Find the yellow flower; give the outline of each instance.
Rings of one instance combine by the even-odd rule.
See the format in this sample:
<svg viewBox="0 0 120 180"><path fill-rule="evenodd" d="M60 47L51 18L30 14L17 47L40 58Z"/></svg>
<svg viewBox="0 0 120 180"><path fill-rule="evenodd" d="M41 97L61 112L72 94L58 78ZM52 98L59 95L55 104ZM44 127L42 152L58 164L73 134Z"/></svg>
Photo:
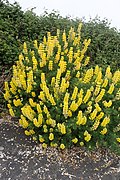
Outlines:
<svg viewBox="0 0 120 180"><path fill-rule="evenodd" d="M93 69L92 68L87 70L85 75L83 79L83 82L86 83L90 82L91 79L93 75Z"/></svg>
<svg viewBox="0 0 120 180"><path fill-rule="evenodd" d="M96 109L99 113L101 110L101 109L98 103L96 103L95 106Z"/></svg>
<svg viewBox="0 0 120 180"><path fill-rule="evenodd" d="M102 87L106 87L108 84L108 80L109 79L105 78L103 83L102 86Z"/></svg>
<svg viewBox="0 0 120 180"><path fill-rule="evenodd" d="M35 134L35 131L32 129L28 131L32 134Z"/></svg>
<svg viewBox="0 0 120 180"><path fill-rule="evenodd" d="M107 128L104 128L100 133L103 135L105 135L107 132Z"/></svg>
<svg viewBox="0 0 120 180"><path fill-rule="evenodd" d="M109 80L112 76L112 74L110 70L110 66L108 66L106 70L106 73L105 75Z"/></svg>
<svg viewBox="0 0 120 180"><path fill-rule="evenodd" d="M51 142L54 138L54 135L55 134L51 133L49 135L49 139Z"/></svg>
<svg viewBox="0 0 120 180"><path fill-rule="evenodd" d="M72 101L71 105L70 106L70 110L74 112L75 111L78 109L78 105L79 104L75 103L75 101Z"/></svg>
<svg viewBox="0 0 120 180"><path fill-rule="evenodd" d="M98 109L94 109L94 111L90 114L90 118L91 120L95 119L96 116L98 111L96 110Z"/></svg>
<svg viewBox="0 0 120 180"><path fill-rule="evenodd" d="M35 92L33 92L31 93L32 97L35 97L36 96Z"/></svg>
<svg viewBox="0 0 120 180"><path fill-rule="evenodd" d="M83 100L84 103L86 103L89 99L91 95L91 91L88 89L86 94Z"/></svg>
<svg viewBox="0 0 120 180"><path fill-rule="evenodd" d="M86 134L88 135L84 137L85 141L88 142L90 141L91 137L91 135L90 134Z"/></svg>
<svg viewBox="0 0 120 180"><path fill-rule="evenodd" d="M110 86L110 87L108 91L109 94L112 94L114 90L114 86L113 82Z"/></svg>
<svg viewBox="0 0 120 180"><path fill-rule="evenodd" d="M119 70L115 72L112 79L112 82L115 84L120 81L120 71Z"/></svg>
<svg viewBox="0 0 120 180"><path fill-rule="evenodd" d="M11 109L10 107L9 112L12 117L16 117L15 116L14 112L12 108Z"/></svg>
<svg viewBox="0 0 120 180"><path fill-rule="evenodd" d="M98 120L96 120L93 125L91 129L94 130L96 130L98 127L100 123L100 121Z"/></svg>
<svg viewBox="0 0 120 180"><path fill-rule="evenodd" d="M62 150L65 149L65 145L62 143L60 146L60 147Z"/></svg>
<svg viewBox="0 0 120 180"><path fill-rule="evenodd" d="M53 62L54 61L50 60L48 65L48 69L51 70L53 69Z"/></svg>
<svg viewBox="0 0 120 180"><path fill-rule="evenodd" d="M27 130L25 130L25 135L29 136L30 135L32 134Z"/></svg>
<svg viewBox="0 0 120 180"><path fill-rule="evenodd" d="M107 101L103 101L104 106L107 108L108 106L108 108L111 107L112 103L112 101L110 99L107 103Z"/></svg>
<svg viewBox="0 0 120 180"><path fill-rule="evenodd" d="M78 70L76 76L78 79L80 76L80 72Z"/></svg>
<svg viewBox="0 0 120 180"><path fill-rule="evenodd" d="M64 124L62 122L61 127L61 132L62 134L66 134L66 128Z"/></svg>
<svg viewBox="0 0 120 180"><path fill-rule="evenodd" d="M39 136L39 140L42 144L45 140L44 139L40 134Z"/></svg>
<svg viewBox="0 0 120 180"><path fill-rule="evenodd" d="M120 144L120 138L116 138L117 142L119 142Z"/></svg>
<svg viewBox="0 0 120 180"><path fill-rule="evenodd" d="M43 143L42 146L45 150L47 148L47 144L45 143Z"/></svg>
<svg viewBox="0 0 120 180"><path fill-rule="evenodd" d="M105 117L102 122L101 125L101 126L106 127L106 125L110 122L110 118L109 117Z"/></svg>
<svg viewBox="0 0 120 180"><path fill-rule="evenodd" d="M101 102L101 100L103 97L105 93L105 89L102 89L98 96L96 97L95 101L97 104L100 100Z"/></svg>
<svg viewBox="0 0 120 180"><path fill-rule="evenodd" d="M71 117L72 117L72 111L70 110L68 110L68 116Z"/></svg>
<svg viewBox="0 0 120 180"><path fill-rule="evenodd" d="M76 144L78 141L78 140L79 139L75 138L71 140L73 141L72 142Z"/></svg>
<svg viewBox="0 0 120 180"><path fill-rule="evenodd" d="M75 100L78 92L78 88L76 87L75 87L73 92L72 95L71 100Z"/></svg>
<svg viewBox="0 0 120 180"><path fill-rule="evenodd" d="M37 104L35 102L34 103L32 98L31 98L29 98L29 103L31 107L36 107Z"/></svg>
<svg viewBox="0 0 120 180"><path fill-rule="evenodd" d="M84 146L84 142L81 141L80 144L80 146Z"/></svg>
<svg viewBox="0 0 120 180"><path fill-rule="evenodd" d="M104 114L104 112L100 112L100 113L96 118L96 120L99 120L103 118Z"/></svg>
<svg viewBox="0 0 120 180"><path fill-rule="evenodd" d="M33 122L36 127L40 127L41 125L37 120L35 117L33 120Z"/></svg>

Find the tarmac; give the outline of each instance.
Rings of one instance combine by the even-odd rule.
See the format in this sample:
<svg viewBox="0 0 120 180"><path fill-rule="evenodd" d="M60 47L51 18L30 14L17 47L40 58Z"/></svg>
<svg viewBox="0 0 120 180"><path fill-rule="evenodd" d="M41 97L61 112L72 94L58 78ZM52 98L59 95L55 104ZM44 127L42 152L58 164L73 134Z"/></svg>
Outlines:
<svg viewBox="0 0 120 180"><path fill-rule="evenodd" d="M47 150L43 150L40 144L34 142L31 138L26 136L22 128L17 125L17 123L5 122L1 122L0 125L0 180L120 180L120 157L115 155L108 152L95 152L89 155L89 153L83 149L78 148L76 149L65 151L61 151L56 149L48 148Z"/></svg>

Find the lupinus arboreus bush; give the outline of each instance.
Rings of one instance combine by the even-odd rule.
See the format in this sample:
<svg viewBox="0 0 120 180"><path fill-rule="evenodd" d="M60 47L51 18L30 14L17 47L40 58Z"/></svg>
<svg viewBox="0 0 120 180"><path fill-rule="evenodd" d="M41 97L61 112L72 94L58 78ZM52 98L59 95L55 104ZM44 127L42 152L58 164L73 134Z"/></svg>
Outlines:
<svg viewBox="0 0 120 180"><path fill-rule="evenodd" d="M102 142L109 143L112 137L116 143L120 142L119 130L120 110L119 108L120 104L120 71L117 71L113 74L111 73L110 66L103 72L101 68L98 66L89 69L87 68L90 58L86 56L87 49L90 43L90 39L85 39L83 43L81 43L81 24L80 24L76 33L73 28L71 28L67 37L65 31L61 33L58 29L56 36L51 36L49 31L47 37L44 37L43 42L39 44L35 39L33 48L28 48L25 42L23 46L23 52L19 55L19 59L13 67L13 75L10 82L5 82L5 92L4 97L8 103L9 112L11 116L19 117L19 123L25 130L25 134L33 136L33 140L39 140L44 148L48 145L55 147L59 146L62 150L66 147L70 147L74 144L81 146L85 145L89 147L94 146L99 146Z"/></svg>

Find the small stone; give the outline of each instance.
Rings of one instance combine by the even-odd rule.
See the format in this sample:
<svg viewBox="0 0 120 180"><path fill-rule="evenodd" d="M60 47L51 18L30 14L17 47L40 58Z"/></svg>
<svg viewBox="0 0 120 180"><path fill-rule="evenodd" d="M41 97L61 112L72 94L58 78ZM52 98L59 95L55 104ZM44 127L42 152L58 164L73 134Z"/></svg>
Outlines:
<svg viewBox="0 0 120 180"><path fill-rule="evenodd" d="M3 151L4 149L4 147L0 146L0 151Z"/></svg>

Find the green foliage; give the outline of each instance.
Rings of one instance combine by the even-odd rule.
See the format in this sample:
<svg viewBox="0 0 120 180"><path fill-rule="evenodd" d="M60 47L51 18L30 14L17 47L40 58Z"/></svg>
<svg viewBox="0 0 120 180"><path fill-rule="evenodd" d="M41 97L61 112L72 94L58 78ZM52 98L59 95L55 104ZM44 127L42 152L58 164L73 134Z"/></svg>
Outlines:
<svg viewBox="0 0 120 180"><path fill-rule="evenodd" d="M33 139L41 142L44 149L48 145L56 147L57 146L63 149L66 147L70 147L73 145L82 146L84 145L89 148L97 146L104 146L109 147L112 139L114 146L118 147L120 142L119 131L119 120L120 116L119 112L120 102L120 70L116 71L112 74L109 65L104 71L97 65L93 68L87 68L90 59L87 55L87 50L91 40L86 38L82 43L81 38L81 30L82 24L79 24L77 31L75 32L73 27L69 31L67 36L64 30L62 33L59 29L54 37L49 31L46 38L44 35L43 41L39 44L36 39L32 45L27 47L27 43L24 43L22 52L19 56L19 59L13 67L13 75L11 78L10 82L5 82L5 92L4 97L7 102L8 109L11 116L15 116L19 118L19 123L25 130L25 135L31 135Z"/></svg>

